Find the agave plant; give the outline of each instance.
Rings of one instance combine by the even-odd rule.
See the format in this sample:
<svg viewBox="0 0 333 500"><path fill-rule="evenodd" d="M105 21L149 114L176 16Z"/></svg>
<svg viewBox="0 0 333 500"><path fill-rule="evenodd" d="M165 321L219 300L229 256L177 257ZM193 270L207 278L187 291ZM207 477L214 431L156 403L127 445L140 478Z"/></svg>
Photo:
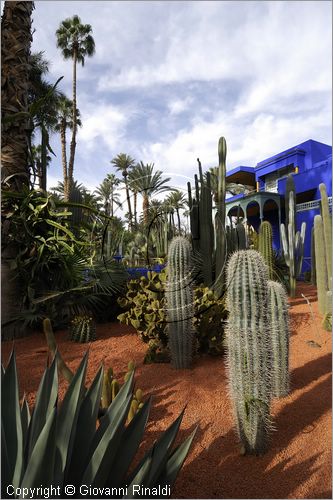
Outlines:
<svg viewBox="0 0 333 500"><path fill-rule="evenodd" d="M42 488L52 489L53 497L63 498L80 496L81 485L104 489L98 491L109 498L134 498L138 488L172 487L186 457L196 430L176 448L172 448L182 420L184 411L178 417L154 444L133 470L131 464L140 444L149 415L151 404L150 397L144 404L142 408L126 426L126 420L132 400L134 377L134 370L96 426L101 397L104 367L100 368L89 388L84 388L88 356L84 356L70 384L61 404L58 403L58 381L56 356L44 373L37 393L35 406L31 415L25 397L20 407L15 354L12 352L7 368L2 368L2 497L22 497L23 491L29 491L29 498L40 497ZM74 487L70 492L65 488L69 484Z"/></svg>

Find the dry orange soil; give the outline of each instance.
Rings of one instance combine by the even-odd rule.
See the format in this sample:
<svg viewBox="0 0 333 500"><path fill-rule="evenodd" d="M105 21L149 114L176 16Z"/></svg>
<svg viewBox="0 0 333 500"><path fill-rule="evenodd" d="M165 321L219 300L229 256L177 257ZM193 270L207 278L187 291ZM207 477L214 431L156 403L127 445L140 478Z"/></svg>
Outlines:
<svg viewBox="0 0 333 500"><path fill-rule="evenodd" d="M145 393L154 395L153 406L143 447L150 445L187 404L179 438L186 437L198 422L199 428L190 452L173 490L172 498L200 499L205 498L331 498L331 334L323 330L317 306L315 289L309 284L298 284L297 298L290 300L291 332L290 363L291 381L291 394L285 398L273 402L272 411L276 429L272 434L269 452L262 456L240 456L238 439L234 431L230 400L227 389L225 358L204 356L195 360L192 369L176 371L168 364L143 365L146 347L131 328L115 323L97 326L98 340L90 345L88 379L89 384L102 361L121 377L125 374L128 361L132 359L136 362L136 383ZM47 350L43 333L36 333L28 337L16 340L15 347L21 391L25 391L29 404L33 405L36 392L46 362ZM71 343L66 332L57 332L56 336L59 350L71 369L76 369L88 345ZM2 360L6 363L12 347L12 342L2 342ZM68 384L63 380L59 391L63 393ZM300 294L301 292L310 300L311 308Z"/></svg>

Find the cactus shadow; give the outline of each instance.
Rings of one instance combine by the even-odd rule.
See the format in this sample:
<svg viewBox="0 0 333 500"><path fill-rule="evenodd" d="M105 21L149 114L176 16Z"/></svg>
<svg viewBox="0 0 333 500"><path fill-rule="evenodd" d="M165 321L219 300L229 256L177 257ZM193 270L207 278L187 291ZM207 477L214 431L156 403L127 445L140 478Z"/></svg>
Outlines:
<svg viewBox="0 0 333 500"><path fill-rule="evenodd" d="M233 429L215 439L206 449L202 449L191 462L187 463L178 479L173 498L182 498L182 492L186 491L189 498L290 498L298 488L305 488L311 476L321 468L323 463L322 452L315 452L303 459L301 454L305 444L299 445L295 454L295 440L299 437L300 443L304 443L304 435L309 435L308 449L311 449L311 434L320 423L320 418L331 409L331 393L330 356L326 355L316 361L312 361L293 371L294 390L305 388L308 384L321 377L327 375L324 379L309 390L305 390L289 404L286 397L284 406L274 415L274 420L276 431L271 434L270 447L266 454L258 457L240 455L238 438ZM327 491L319 495L319 491L323 488L323 483L317 488L311 485L311 491L307 492L306 498L331 498L331 494ZM198 475L210 478L202 483L194 481ZM294 446L289 448L291 441Z"/></svg>
<svg viewBox="0 0 333 500"><path fill-rule="evenodd" d="M306 386L312 382L331 372L332 366L332 358L330 352L319 358L310 361L304 365L296 368L291 372L291 391L297 390L302 388Z"/></svg>
<svg viewBox="0 0 333 500"><path fill-rule="evenodd" d="M315 333L317 324L314 324L312 317L310 313L301 313L293 312L290 318L289 322L290 336L292 336L297 335L298 331L303 328L306 327L310 326L310 327Z"/></svg>

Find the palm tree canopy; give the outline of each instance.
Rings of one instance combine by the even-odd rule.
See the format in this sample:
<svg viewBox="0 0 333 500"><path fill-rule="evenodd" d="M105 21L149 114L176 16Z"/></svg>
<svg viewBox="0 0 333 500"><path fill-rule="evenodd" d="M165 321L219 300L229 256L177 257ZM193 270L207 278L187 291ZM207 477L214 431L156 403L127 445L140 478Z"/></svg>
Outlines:
<svg viewBox="0 0 333 500"><path fill-rule="evenodd" d="M73 129L73 102L64 95L58 100L57 113L57 122L54 127L55 131L60 131L62 127ZM82 126L80 110L76 107L76 125L81 127Z"/></svg>
<svg viewBox="0 0 333 500"><path fill-rule="evenodd" d="M120 179L116 178L114 174L108 174L107 176L95 191L99 198L103 200L105 206L109 204L115 204L119 207L123 206L122 205L119 199L120 194L116 192L116 188L120 183Z"/></svg>
<svg viewBox="0 0 333 500"><path fill-rule="evenodd" d="M124 178L125 177L126 178L129 173L129 171L133 168L135 164L135 160L131 156L124 153L121 153L111 160L111 163L115 165L116 166L116 170L121 172Z"/></svg>
<svg viewBox="0 0 333 500"><path fill-rule="evenodd" d="M165 206L171 209L178 210L185 209L186 197L184 193L178 190L175 190L168 195L165 201Z"/></svg>
<svg viewBox="0 0 333 500"><path fill-rule="evenodd" d="M174 189L166 185L172 178L162 178L163 172L159 170L153 172L154 168L154 163L149 164L145 164L141 161L135 168L135 182L136 190L144 196L150 197L155 194L165 191L174 190ZM134 177L134 173L133 171L132 177Z"/></svg>
<svg viewBox="0 0 333 500"><path fill-rule="evenodd" d="M92 32L92 27L88 24L82 24L79 16L75 15L71 18L63 20L56 32L57 40L57 47L61 49L64 59L73 59L75 52L78 63L79 61L84 67L85 57L88 56L92 56L95 52L95 43L91 34Z"/></svg>

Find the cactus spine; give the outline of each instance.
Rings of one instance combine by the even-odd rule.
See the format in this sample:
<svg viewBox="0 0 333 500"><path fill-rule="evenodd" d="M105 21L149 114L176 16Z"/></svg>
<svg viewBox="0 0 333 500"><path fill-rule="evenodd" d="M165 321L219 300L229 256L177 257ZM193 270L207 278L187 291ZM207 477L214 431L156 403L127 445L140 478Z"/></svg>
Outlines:
<svg viewBox="0 0 333 500"><path fill-rule="evenodd" d="M268 281L268 309L270 330L272 350L272 396L277 397L283 397L289 393L289 332L287 295L284 288L280 283L273 281Z"/></svg>
<svg viewBox="0 0 333 500"><path fill-rule="evenodd" d="M295 233L295 204L294 191L289 191L289 212L287 229L288 233L288 238L286 232L286 228L284 224L280 225L281 233L281 237L285 262L289 268L290 282L290 293L291 297L295 297L296 287L296 279L301 272L303 257L304 245L306 226L305 222L302 223L300 232Z"/></svg>
<svg viewBox="0 0 333 500"><path fill-rule="evenodd" d="M260 224L259 233L259 251L263 257L268 267L269 273L269 278L273 280L273 256L272 233L272 225L267 221L265 221Z"/></svg>
<svg viewBox="0 0 333 500"><path fill-rule="evenodd" d="M169 247L167 269L168 280L166 286L166 311L168 323L169 335L169 344L172 363L176 369L184 368L188 368L192 360L194 333L192 320L194 313L192 280L191 275L192 257L191 246L188 240L183 237L176 237L171 242Z"/></svg>
<svg viewBox="0 0 333 500"><path fill-rule="evenodd" d="M228 373L230 393L233 403L237 430L245 452L255 454L263 453L266 449L269 431L271 427L270 414L270 342L268 330L267 302L268 298L268 269L261 255L256 250L242 250L233 254L229 261L227 271L227 307L229 311L226 333L228 352Z"/></svg>

